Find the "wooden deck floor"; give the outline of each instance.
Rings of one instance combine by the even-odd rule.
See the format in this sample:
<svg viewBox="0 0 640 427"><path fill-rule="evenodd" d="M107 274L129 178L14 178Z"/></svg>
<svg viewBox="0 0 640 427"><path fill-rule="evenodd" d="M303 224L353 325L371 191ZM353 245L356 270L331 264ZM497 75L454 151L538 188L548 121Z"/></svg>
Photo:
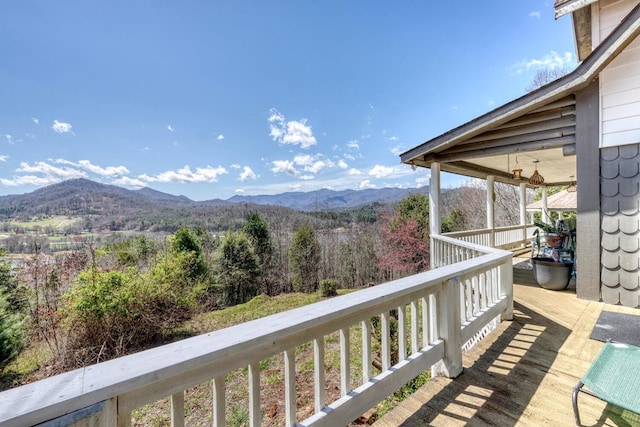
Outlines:
<svg viewBox="0 0 640 427"><path fill-rule="evenodd" d="M375 423L375 427L450 426L574 426L571 398L572 390L596 356L604 343L589 338L593 327L602 310L640 314L640 310L607 305L602 303L577 299L574 288L564 291L547 291L536 285L514 285L514 321L505 322L464 356L464 372L457 379L435 378L396 408ZM581 393L579 403L582 424L586 426L625 426L640 425L640 418Z"/></svg>

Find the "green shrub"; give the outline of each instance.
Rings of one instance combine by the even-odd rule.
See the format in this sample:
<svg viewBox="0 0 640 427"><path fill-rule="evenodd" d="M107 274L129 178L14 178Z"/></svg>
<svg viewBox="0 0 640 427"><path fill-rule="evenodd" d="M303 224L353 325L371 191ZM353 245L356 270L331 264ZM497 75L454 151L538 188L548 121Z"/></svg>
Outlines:
<svg viewBox="0 0 640 427"><path fill-rule="evenodd" d="M0 293L0 366L3 366L16 357L25 346L27 339L27 317L23 314L12 311L6 295Z"/></svg>
<svg viewBox="0 0 640 427"><path fill-rule="evenodd" d="M165 331L182 321L192 313L188 289L186 294L181 288L165 281L156 281L153 274L142 275L136 268L130 268L124 272L118 271L101 272L93 269L81 273L77 279L77 285L66 296L66 325L69 331L69 346L71 358L64 361L67 366L79 366L127 354L132 350L142 348L162 338Z"/></svg>
<svg viewBox="0 0 640 427"><path fill-rule="evenodd" d="M319 289L322 297L331 297L337 295L338 283L335 279L325 279L320 282Z"/></svg>

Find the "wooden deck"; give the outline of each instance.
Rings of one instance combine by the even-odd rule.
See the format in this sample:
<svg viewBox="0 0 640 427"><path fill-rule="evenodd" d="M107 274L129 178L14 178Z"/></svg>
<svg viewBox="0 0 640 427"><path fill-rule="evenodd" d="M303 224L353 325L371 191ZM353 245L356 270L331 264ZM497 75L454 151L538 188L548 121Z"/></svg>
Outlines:
<svg viewBox="0 0 640 427"><path fill-rule="evenodd" d="M375 427L400 426L406 427L417 426L573 426L574 422L571 400L572 390L596 356L604 343L588 338L602 310L640 314L639 310L577 299L574 288L563 291L549 291L532 284L514 285L514 321L505 322L464 356L464 372L455 380L440 377L433 379L411 397L375 423ZM578 399L583 426L625 426L640 425L638 417L582 393Z"/></svg>

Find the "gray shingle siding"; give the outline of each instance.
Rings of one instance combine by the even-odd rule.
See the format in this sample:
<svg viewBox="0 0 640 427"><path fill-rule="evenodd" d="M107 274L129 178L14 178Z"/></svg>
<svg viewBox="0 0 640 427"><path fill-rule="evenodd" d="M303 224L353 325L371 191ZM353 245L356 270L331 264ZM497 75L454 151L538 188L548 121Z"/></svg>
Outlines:
<svg viewBox="0 0 640 427"><path fill-rule="evenodd" d="M601 207L601 290L602 300L607 303L636 307L640 305L640 143L622 146L600 149Z"/></svg>

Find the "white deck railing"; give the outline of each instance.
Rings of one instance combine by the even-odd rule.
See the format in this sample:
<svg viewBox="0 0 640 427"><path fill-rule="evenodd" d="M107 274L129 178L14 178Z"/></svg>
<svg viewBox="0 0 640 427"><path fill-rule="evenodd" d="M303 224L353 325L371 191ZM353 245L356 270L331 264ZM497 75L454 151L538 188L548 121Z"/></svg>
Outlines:
<svg viewBox="0 0 640 427"><path fill-rule="evenodd" d="M462 370L462 347L496 317L512 317L512 253L462 242L437 235L432 240L440 268L296 309L55 376L0 393L0 426L27 426L55 419L55 425L83 425L128 426L132 425L132 411L147 404L169 397L172 426L185 425L185 391L193 386L211 381L210 398L213 402L213 426L225 426L225 377L232 371L248 367L249 417L251 427L261 424L260 395L260 361L275 356L284 359L285 388L283 394L286 425L336 426L348 424L416 376L435 365L446 375L455 378ZM315 413L302 421L296 413L296 347L313 343ZM327 403L324 365L325 337L335 332L340 336L341 398ZM380 318L381 332L380 349L381 371L373 376L372 367L372 317ZM362 354L350 354L350 329L360 329L362 333ZM392 310L397 310L398 326L397 342L393 344L390 329ZM357 379L352 378L350 363L359 357L363 368ZM398 362L392 366L391 353L392 344L398 348Z"/></svg>
<svg viewBox="0 0 640 427"><path fill-rule="evenodd" d="M445 233L442 235L478 245L506 249L511 249L528 243L533 236L533 231L537 228L532 224L527 225L521 225L482 229Z"/></svg>

